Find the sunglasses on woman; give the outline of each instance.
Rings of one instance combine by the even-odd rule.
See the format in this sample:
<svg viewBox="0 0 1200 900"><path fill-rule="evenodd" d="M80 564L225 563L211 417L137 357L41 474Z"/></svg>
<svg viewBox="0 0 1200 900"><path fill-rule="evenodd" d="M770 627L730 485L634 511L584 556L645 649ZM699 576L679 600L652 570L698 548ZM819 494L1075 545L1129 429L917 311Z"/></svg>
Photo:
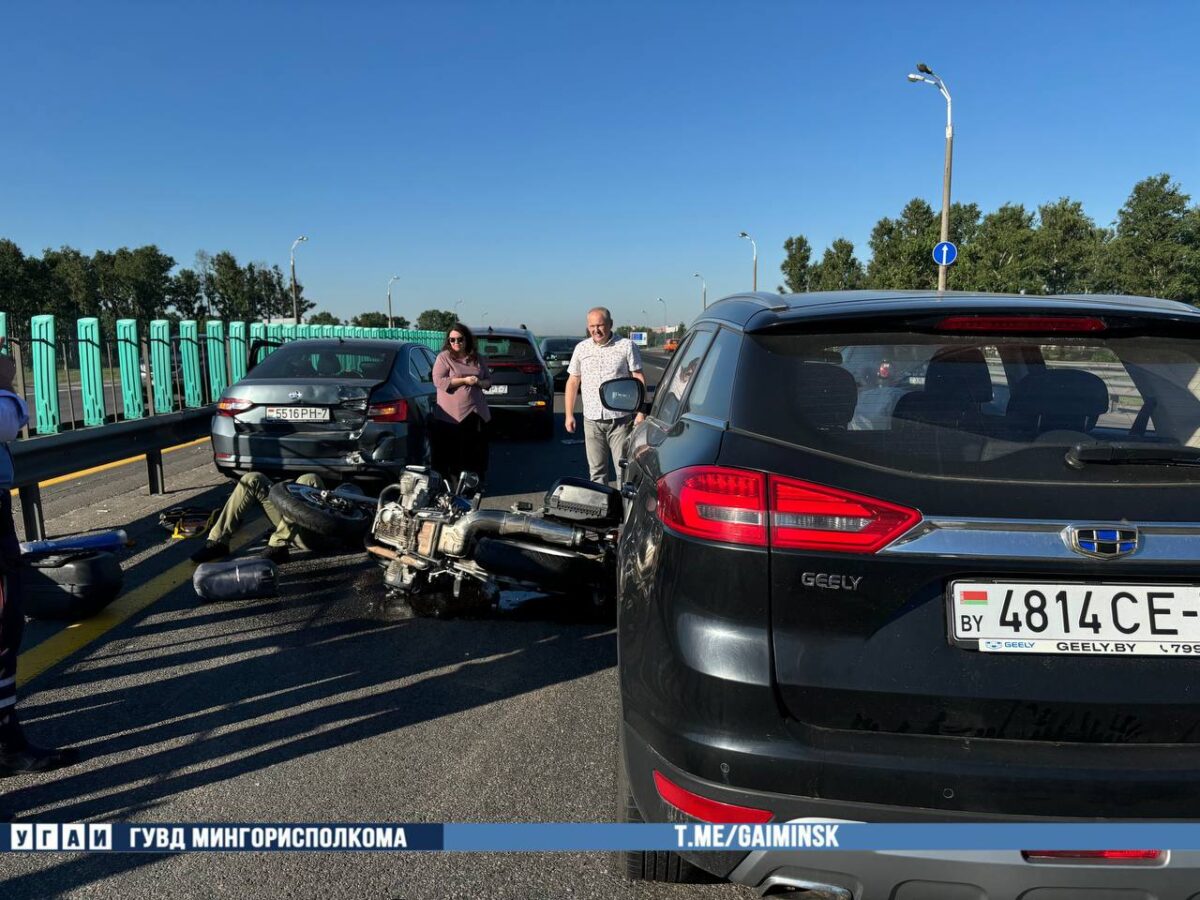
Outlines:
<svg viewBox="0 0 1200 900"><path fill-rule="evenodd" d="M448 343L454 344L465 343L466 339L463 337L452 337L454 336L448 338Z"/></svg>

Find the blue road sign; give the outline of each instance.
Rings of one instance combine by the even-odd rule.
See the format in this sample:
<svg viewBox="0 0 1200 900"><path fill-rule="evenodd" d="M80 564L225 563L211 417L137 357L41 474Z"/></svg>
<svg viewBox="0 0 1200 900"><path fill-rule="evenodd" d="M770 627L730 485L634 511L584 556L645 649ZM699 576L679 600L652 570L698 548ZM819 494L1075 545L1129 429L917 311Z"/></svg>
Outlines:
<svg viewBox="0 0 1200 900"><path fill-rule="evenodd" d="M949 266L955 263L957 256L957 249L955 245L948 241L943 241L938 243L934 248L932 253L933 259L939 266Z"/></svg>

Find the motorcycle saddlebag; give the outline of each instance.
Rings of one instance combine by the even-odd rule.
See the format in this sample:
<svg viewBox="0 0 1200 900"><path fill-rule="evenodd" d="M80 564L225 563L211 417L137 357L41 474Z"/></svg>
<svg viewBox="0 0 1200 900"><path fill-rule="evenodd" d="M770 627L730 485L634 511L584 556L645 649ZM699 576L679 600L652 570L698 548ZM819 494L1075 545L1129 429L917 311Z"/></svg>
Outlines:
<svg viewBox="0 0 1200 900"><path fill-rule="evenodd" d="M123 573L115 555L105 551L79 550L67 553L30 556L23 558L24 612L33 618L75 620L89 617L102 609L118 596L123 585Z"/></svg>
<svg viewBox="0 0 1200 900"><path fill-rule="evenodd" d="M613 488L578 477L562 477L545 494L543 512L546 517L588 528L616 527L622 522L623 506L620 492Z"/></svg>

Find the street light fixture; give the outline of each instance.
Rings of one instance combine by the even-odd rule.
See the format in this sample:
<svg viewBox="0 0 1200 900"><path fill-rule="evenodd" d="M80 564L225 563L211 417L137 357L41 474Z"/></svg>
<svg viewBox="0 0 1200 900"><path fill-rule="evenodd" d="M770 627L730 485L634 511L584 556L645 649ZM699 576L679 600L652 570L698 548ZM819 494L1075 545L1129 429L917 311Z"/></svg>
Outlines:
<svg viewBox="0 0 1200 900"><path fill-rule="evenodd" d="M752 289L757 292L757 248L754 240L747 232L743 231L739 233L739 237L750 241L753 249L753 276Z"/></svg>
<svg viewBox="0 0 1200 900"><path fill-rule="evenodd" d="M919 74L911 73L906 76L910 82L930 84L936 86L946 102L945 156L940 241L945 242L949 241L949 226L953 136L951 96L943 81L924 63L918 63L916 68ZM939 264L938 281L938 291L945 291L947 278L948 266Z"/></svg>
<svg viewBox="0 0 1200 900"><path fill-rule="evenodd" d="M387 302L388 320L387 327L392 329L394 323L392 312L392 299L391 286L393 282L399 279L399 275L393 275L389 280L387 286Z"/></svg>
<svg viewBox="0 0 1200 900"><path fill-rule="evenodd" d="M706 293L707 291L706 281L700 273L694 273L693 277L700 278L702 283L702 300L703 308L706 309L707 305Z"/></svg>
<svg viewBox="0 0 1200 900"><path fill-rule="evenodd" d="M298 304L298 296L295 269L295 250L298 244L309 241L308 236L300 236L292 243L290 254L291 285L292 291L294 324L300 325L300 318Z"/></svg>

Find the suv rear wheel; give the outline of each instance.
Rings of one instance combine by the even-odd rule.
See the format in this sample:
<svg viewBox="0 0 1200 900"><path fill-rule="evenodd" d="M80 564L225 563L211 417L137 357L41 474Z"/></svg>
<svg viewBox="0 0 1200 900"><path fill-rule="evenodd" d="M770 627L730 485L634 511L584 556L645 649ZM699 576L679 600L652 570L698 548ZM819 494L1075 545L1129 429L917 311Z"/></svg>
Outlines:
<svg viewBox="0 0 1200 900"><path fill-rule="evenodd" d="M616 873L629 879L672 883L703 884L717 883L721 880L693 864L675 852L661 851L617 851L613 854ZM639 824L645 822L633 797L626 772L623 745L617 752L617 820L622 823Z"/></svg>

